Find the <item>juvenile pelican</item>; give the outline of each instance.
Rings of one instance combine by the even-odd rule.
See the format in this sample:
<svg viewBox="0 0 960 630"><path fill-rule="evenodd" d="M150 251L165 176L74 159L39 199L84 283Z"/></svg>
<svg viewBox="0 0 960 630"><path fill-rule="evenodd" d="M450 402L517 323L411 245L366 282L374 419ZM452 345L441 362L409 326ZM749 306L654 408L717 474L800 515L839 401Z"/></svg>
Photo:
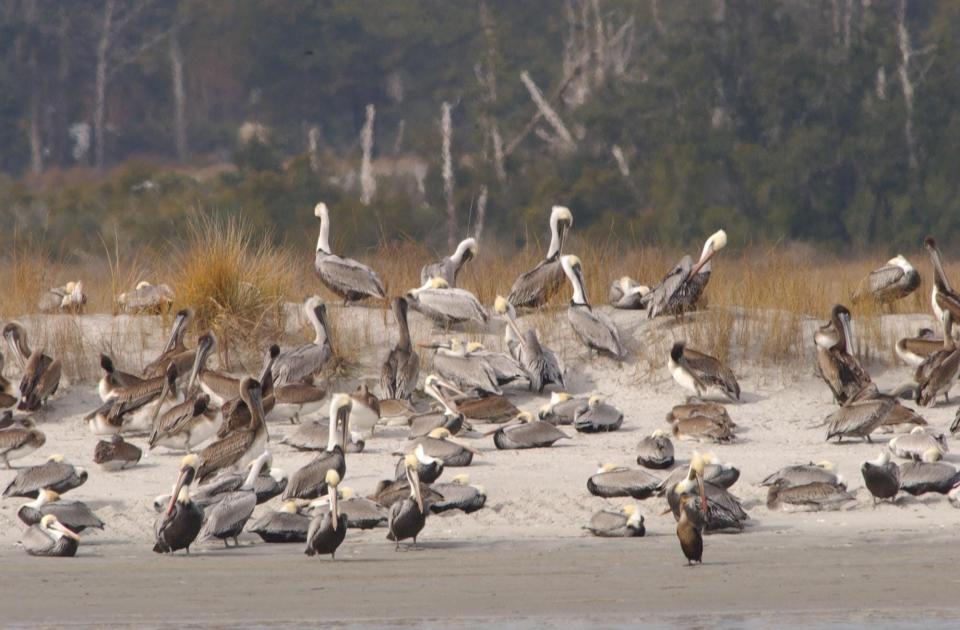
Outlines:
<svg viewBox="0 0 960 630"><path fill-rule="evenodd" d="M612 283L609 293L609 302L615 308L619 309L640 310L645 308L644 298L649 294L651 290L648 286L637 284L633 279L628 276L623 276Z"/></svg>
<svg viewBox="0 0 960 630"><path fill-rule="evenodd" d="M348 527L347 516L340 513L338 492L337 488L340 482L340 476L336 470L331 469L326 472L325 479L329 496L329 510L324 514L315 515L309 525L305 554L309 556L330 554L331 560L335 560L335 552L344 540Z"/></svg>
<svg viewBox="0 0 960 630"><path fill-rule="evenodd" d="M869 273L860 283L857 290L853 294L851 299L855 302L869 297L878 304L889 304L908 296L920 286L920 275L907 259L900 254L888 261L886 265Z"/></svg>
<svg viewBox="0 0 960 630"><path fill-rule="evenodd" d="M20 396L19 387L7 379L3 377L2 373L4 368L4 358L2 352L0 352L0 409L4 409L14 407L19 402Z"/></svg>
<svg viewBox="0 0 960 630"><path fill-rule="evenodd" d="M347 439L352 402L349 395L341 393L333 395L330 405L329 416L332 427L329 433L329 440L327 450L318 454L315 459L298 470L291 479L283 495L283 500L300 498L311 499L327 492L326 474L328 470L336 470L340 479L345 475L346 469L344 446Z"/></svg>
<svg viewBox="0 0 960 630"><path fill-rule="evenodd" d="M173 406L155 421L153 430L148 441L150 450L159 445L169 448L191 451L197 446L215 435L222 419L214 410L208 408L210 400L208 394L200 394L195 397Z"/></svg>
<svg viewBox="0 0 960 630"><path fill-rule="evenodd" d="M710 236L705 243L700 258L694 265L690 256L685 256L676 267L667 274L662 281L647 294L643 301L647 309L648 319L663 315L680 315L695 308L709 279L711 271L711 260L715 254L727 245L727 236L724 230L719 230Z"/></svg>
<svg viewBox="0 0 960 630"><path fill-rule="evenodd" d="M29 411L38 410L48 399L56 393L61 378L61 364L59 360L55 360L41 350L31 350L28 344L27 330L19 323L11 322L4 327L3 334L11 351L18 359L22 368L22 378L19 385L20 401L17 409Z"/></svg>
<svg viewBox="0 0 960 630"><path fill-rule="evenodd" d="M164 375L171 361L176 364L179 374L187 374L194 362L195 350L188 350L184 343L186 332L195 315L193 309L187 308L177 312L172 327L170 336L161 354L144 368L143 373L144 377L155 377Z"/></svg>
<svg viewBox="0 0 960 630"><path fill-rule="evenodd" d="M587 405L578 409L574 415L573 426L578 432L587 433L606 432L619 430L623 422L623 412L616 407L606 402L599 396L595 395L589 397Z"/></svg>
<svg viewBox="0 0 960 630"><path fill-rule="evenodd" d="M332 253L329 242L330 219L327 205L321 202L316 205L314 213L320 223L319 235L316 248L315 269L322 283L331 291L344 299L345 303L371 298L380 299L386 297L382 281L371 268L353 259L342 257Z"/></svg>
<svg viewBox="0 0 960 630"><path fill-rule="evenodd" d="M467 356L483 358L494 370L499 385L504 385L519 380L529 383L531 379L526 370L512 355L488 350L480 342L472 341L466 344L465 351Z"/></svg>
<svg viewBox="0 0 960 630"><path fill-rule="evenodd" d="M826 440L836 437L838 443L845 437L858 437L872 443L870 434L879 427L894 408L897 403L894 399L885 397L862 400L853 400L848 402L828 416L825 421L828 425Z"/></svg>
<svg viewBox="0 0 960 630"><path fill-rule="evenodd" d="M593 495L607 498L612 497L624 497L628 496L640 500L654 496L663 481L643 470L630 468L613 464L603 464L587 481L587 489Z"/></svg>
<svg viewBox="0 0 960 630"><path fill-rule="evenodd" d="M53 490L60 494L83 485L88 479L88 472L81 467L76 467L66 462L61 454L55 454L50 456L44 464L21 469L13 480L8 484L3 493L3 497L20 497L37 498L39 491L44 488Z"/></svg>
<svg viewBox="0 0 960 630"><path fill-rule="evenodd" d="M195 454L188 454L181 461L180 473L174 486L167 505L155 524L155 544L152 550L157 553L173 553L183 548L189 555L189 548L197 537L202 527L204 516L203 510L190 499L189 488L195 478L201 460Z"/></svg>
<svg viewBox="0 0 960 630"><path fill-rule="evenodd" d="M254 484L264 465L271 457L269 451L264 451L254 461L243 484L236 490L226 494L217 502L205 510L204 523L197 541L202 542L211 538L217 538L223 541L225 547L229 547L228 539L232 538L235 546L239 546L237 538L252 515L257 503L257 497Z"/></svg>
<svg viewBox="0 0 960 630"><path fill-rule="evenodd" d="M397 343L387 356L382 366L381 371L380 383L382 394L385 398L408 400L416 387L420 368L420 357L412 347L407 317L408 309L408 303L404 297L397 297L392 300L392 310L398 326L399 339Z"/></svg>
<svg viewBox="0 0 960 630"><path fill-rule="evenodd" d="M850 400L871 381L870 377L857 360L853 348L853 339L850 326L850 312L845 306L837 304L832 308L830 321L816 331L814 337L817 353L817 367L820 376L829 387L837 404L843 405Z"/></svg>
<svg viewBox="0 0 960 630"><path fill-rule="evenodd" d="M272 373L274 387L293 383L306 382L315 382L318 374L334 354L330 338L326 307L318 296L311 296L304 304L304 313L315 329L315 337L313 342L282 351L273 364Z"/></svg>
<svg viewBox="0 0 960 630"><path fill-rule="evenodd" d="M934 280L931 295L931 307L938 320L943 321L942 310L949 310L955 319L960 319L960 297L953 288L944 270L940 252L933 238L928 236L924 240L924 246L931 258L934 272Z"/></svg>
<svg viewBox="0 0 960 630"><path fill-rule="evenodd" d="M0 431L0 458L7 469L11 469L11 461L25 457L43 446L47 440L44 433L38 429L32 428L10 428Z"/></svg>
<svg viewBox="0 0 960 630"><path fill-rule="evenodd" d="M137 464L143 455L140 448L133 444L125 441L119 434L113 434L108 441L101 440L96 444L93 461L105 471L115 471L129 468Z"/></svg>
<svg viewBox="0 0 960 630"><path fill-rule="evenodd" d="M880 500L888 499L894 501L900 489L900 470L896 463L890 462L890 453L882 451L876 460L862 462L861 473L866 487L873 497L874 505Z"/></svg>
<svg viewBox="0 0 960 630"><path fill-rule="evenodd" d="M539 420L534 421L532 415L528 412L520 412L514 422L508 423L486 435L492 434L494 443L497 449L519 449L542 448L551 446L560 439L572 439L567 434L557 428L551 423Z"/></svg>
<svg viewBox="0 0 960 630"><path fill-rule="evenodd" d="M103 374L98 383L98 393L102 401L105 402L114 396L116 391L121 391L127 388L133 387L143 382L142 378L129 373L117 370L111 358L105 354L100 354L100 364Z"/></svg>
<svg viewBox="0 0 960 630"><path fill-rule="evenodd" d="M664 431L657 429L649 436L642 439L637 446L637 464L652 469L668 469L674 465L674 445Z"/></svg>
<svg viewBox="0 0 960 630"><path fill-rule="evenodd" d="M151 431L154 418L161 412L179 403L181 399L177 386L178 370L175 362L168 363L166 374L162 377L150 378L128 387L114 388L106 401L98 408L83 418L93 435L106 435L118 433L122 430L131 431Z"/></svg>
<svg viewBox="0 0 960 630"><path fill-rule="evenodd" d="M786 509L803 509L817 511L827 509L840 509L846 502L855 501L855 496L849 493L844 485L821 482L814 482L802 485L787 485L781 480L768 487L767 506L769 510Z"/></svg>
<svg viewBox="0 0 960 630"><path fill-rule="evenodd" d="M561 257L561 265L572 286L573 296L567 311L569 324L582 342L590 349L607 353L616 359L622 360L626 354L618 329L606 314L592 308L586 298L581 261L575 256L567 255Z"/></svg>
<svg viewBox="0 0 960 630"><path fill-rule="evenodd" d="M676 439L702 442L715 443L728 442L735 439L734 425L724 421L723 417L714 417L706 415L691 415L691 416L678 418L673 422L672 433Z"/></svg>
<svg viewBox="0 0 960 630"><path fill-rule="evenodd" d="M39 523L32 526L25 532L22 543L27 553L33 556L60 557L72 557L76 554L80 538L77 534L59 522L54 514L48 514L43 517Z"/></svg>
<svg viewBox="0 0 960 630"><path fill-rule="evenodd" d="M104 529L104 522L84 503L80 501L61 500L59 494L49 489L42 489L37 499L21 506L17 512L18 517L25 525L33 525L39 522L45 515L52 514L57 517L58 521L76 533L81 533L87 528Z"/></svg>
<svg viewBox="0 0 960 630"><path fill-rule="evenodd" d="M676 528L676 532L682 551L688 562L688 566L694 563L702 564L703 542L703 536L702 513L698 512L694 504L694 499L688 495L682 495L679 500L679 507L680 515ZM702 510L706 511L706 500L704 496Z"/></svg>
<svg viewBox="0 0 960 630"><path fill-rule="evenodd" d="M250 424L207 446L200 453L201 464L197 472L197 478L201 482L220 470L227 468L241 468L264 451L268 438L263 412L260 382L248 377L243 380L239 388L240 394L250 411Z"/></svg>
<svg viewBox="0 0 960 630"><path fill-rule="evenodd" d="M546 303L563 285L563 272L559 261L568 230L572 227L573 217L569 209L562 206L553 206L550 218L551 239L546 257L531 270L520 275L514 283L508 296L509 302L515 307L538 307Z"/></svg>
<svg viewBox="0 0 960 630"><path fill-rule="evenodd" d="M731 370L714 357L686 347L683 341L674 343L669 356L668 365L671 375L678 384L691 391L698 397L719 395L731 401L739 401L740 395L740 387L735 376Z"/></svg>
<svg viewBox="0 0 960 630"><path fill-rule="evenodd" d="M556 355L551 349L541 344L535 329L531 328L522 333L517 325L514 307L507 299L498 295L495 301L495 311L506 318L505 339L510 354L525 371L529 382L530 389L541 393L547 384L556 384L565 389L563 374L565 370Z"/></svg>
<svg viewBox="0 0 960 630"><path fill-rule="evenodd" d="M477 244L475 238L467 238L459 243L454 253L450 256L424 266L420 275L422 284L435 277L444 279L450 287L455 287L458 273L464 264L474 258L477 253Z"/></svg>
<svg viewBox="0 0 960 630"><path fill-rule="evenodd" d="M942 314L944 333L943 349L930 355L916 368L914 378L918 385L916 395L916 403L925 406L932 406L935 402L937 396L942 393L948 402L950 389L960 373L960 350L957 346L952 336L953 313L947 308L943 308Z"/></svg>
<svg viewBox="0 0 960 630"><path fill-rule="evenodd" d="M453 288L442 278L429 278L421 287L412 289L405 294L411 308L432 320L438 325L446 326L469 321L485 324L489 317L486 310L475 296L471 292L458 288Z"/></svg>
<svg viewBox="0 0 960 630"><path fill-rule="evenodd" d="M592 516L589 524L583 528L600 537L640 537L645 535L644 519L636 505L628 504L619 510L604 509L597 512Z"/></svg>
<svg viewBox="0 0 960 630"><path fill-rule="evenodd" d="M934 331L928 328L920 328L918 332L917 336L901 338L895 343L895 351L899 358L910 366L915 368L922 364L931 354L943 349L943 340L936 337Z"/></svg>
<svg viewBox="0 0 960 630"><path fill-rule="evenodd" d="M195 391L194 384L199 384L200 389L205 393L213 404L221 406L236 396L239 384L242 379L227 373L206 368L207 363L218 343L216 336L212 331L207 331L198 338L194 361L185 391L189 395Z"/></svg>
<svg viewBox="0 0 960 630"><path fill-rule="evenodd" d="M410 488L410 494L408 498L393 504L390 508L388 515L388 540L395 541L397 551L401 541L412 538L414 547L416 543L416 539L424 527L428 512L425 508L420 486L420 482L417 471L418 463L416 455L408 455L405 460L407 478Z"/></svg>

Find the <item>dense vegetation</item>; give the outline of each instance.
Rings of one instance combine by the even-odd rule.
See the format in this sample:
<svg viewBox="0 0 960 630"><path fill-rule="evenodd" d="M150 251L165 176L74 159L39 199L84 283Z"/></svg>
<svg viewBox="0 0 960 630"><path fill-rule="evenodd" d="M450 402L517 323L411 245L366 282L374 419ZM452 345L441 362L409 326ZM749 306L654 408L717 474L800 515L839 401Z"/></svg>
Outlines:
<svg viewBox="0 0 960 630"><path fill-rule="evenodd" d="M521 244L529 233L541 239L548 206L562 202L574 208L577 230L637 241L688 244L723 224L736 242L792 238L858 247L878 241L913 248L926 230L950 238L960 230L960 108L960 3L911 0L526 0L367 0L289 1L11 0L0 7L0 242L39 235L65 253L98 247L101 233L131 243L163 244L191 213L242 214L254 225L272 228L275 237L306 245L313 233L312 204L323 198L335 210L337 244L349 248L408 236L444 246L450 209L458 235L477 228ZM444 179L443 104L449 107L450 178ZM534 104L534 90L548 107Z"/></svg>

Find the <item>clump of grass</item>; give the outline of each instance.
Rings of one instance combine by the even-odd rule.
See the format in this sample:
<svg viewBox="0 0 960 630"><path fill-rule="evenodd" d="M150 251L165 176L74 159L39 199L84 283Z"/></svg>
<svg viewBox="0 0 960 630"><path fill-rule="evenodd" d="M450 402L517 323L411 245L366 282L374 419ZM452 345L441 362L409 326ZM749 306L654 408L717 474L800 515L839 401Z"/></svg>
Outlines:
<svg viewBox="0 0 960 630"><path fill-rule="evenodd" d="M56 275L56 269L47 248L43 242L35 239L24 239L16 234L11 245L7 250L6 254L0 262L4 273L0 274L0 294L4 295L0 303L0 316L10 319L35 312L40 294L52 286L51 279Z"/></svg>
<svg viewBox="0 0 960 630"><path fill-rule="evenodd" d="M253 228L239 219L218 220L202 216L189 223L183 243L172 255L172 279L177 308L189 307L194 310L197 330L211 330L218 336L221 364L230 367L237 362L247 369L251 364L241 351L257 351L262 340L276 340L282 337L284 330L284 304L291 295L292 280L289 273L297 264L289 252L271 245L268 235L254 232Z"/></svg>

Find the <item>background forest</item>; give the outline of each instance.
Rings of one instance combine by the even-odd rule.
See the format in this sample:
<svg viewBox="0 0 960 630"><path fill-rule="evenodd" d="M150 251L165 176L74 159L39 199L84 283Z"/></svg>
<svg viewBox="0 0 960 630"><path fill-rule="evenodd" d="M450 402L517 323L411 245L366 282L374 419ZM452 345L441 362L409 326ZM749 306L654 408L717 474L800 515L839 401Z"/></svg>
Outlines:
<svg viewBox="0 0 960 630"><path fill-rule="evenodd" d="M448 239L478 232L511 245L542 238L549 206L560 202L574 209L577 233L634 243L696 246L706 234L723 225L734 243L764 243L786 238L857 250L878 242L915 251L924 233L960 237L960 2L908 0L415 0L393 1L8 0L0 6L0 243L39 239L66 259L102 247L101 238L118 236L121 247L165 244L195 215L242 216L252 227L269 229L275 240L306 247L315 237L314 203L325 199L333 210L335 246L349 250L408 237L445 249Z"/></svg>

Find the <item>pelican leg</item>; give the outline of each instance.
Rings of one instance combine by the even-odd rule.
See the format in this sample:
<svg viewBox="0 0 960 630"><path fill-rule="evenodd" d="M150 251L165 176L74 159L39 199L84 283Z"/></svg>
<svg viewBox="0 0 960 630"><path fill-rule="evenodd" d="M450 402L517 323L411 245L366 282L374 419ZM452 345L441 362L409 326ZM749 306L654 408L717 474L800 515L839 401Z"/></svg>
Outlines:
<svg viewBox="0 0 960 630"><path fill-rule="evenodd" d="M185 549L186 555L190 555L189 545Z"/></svg>
<svg viewBox="0 0 960 630"><path fill-rule="evenodd" d="M871 444L873 444L871 437L868 433L865 437L866 441Z"/></svg>
<svg viewBox="0 0 960 630"><path fill-rule="evenodd" d="M239 547L239 542L236 536L234 536L233 539L234 543L234 547Z"/></svg>
<svg viewBox="0 0 960 630"><path fill-rule="evenodd" d="M5 468L9 470L12 469L7 454L4 454L3 457Z"/></svg>
<svg viewBox="0 0 960 630"><path fill-rule="evenodd" d="M291 418L291 424L300 424L299 410L295 412L295 413Z"/></svg>
<svg viewBox="0 0 960 630"><path fill-rule="evenodd" d="M333 552L331 552L331 560L334 561L335 561L335 551Z"/></svg>
<svg viewBox="0 0 960 630"><path fill-rule="evenodd" d="M224 538L223 541L225 548L229 548L228 538Z"/></svg>

